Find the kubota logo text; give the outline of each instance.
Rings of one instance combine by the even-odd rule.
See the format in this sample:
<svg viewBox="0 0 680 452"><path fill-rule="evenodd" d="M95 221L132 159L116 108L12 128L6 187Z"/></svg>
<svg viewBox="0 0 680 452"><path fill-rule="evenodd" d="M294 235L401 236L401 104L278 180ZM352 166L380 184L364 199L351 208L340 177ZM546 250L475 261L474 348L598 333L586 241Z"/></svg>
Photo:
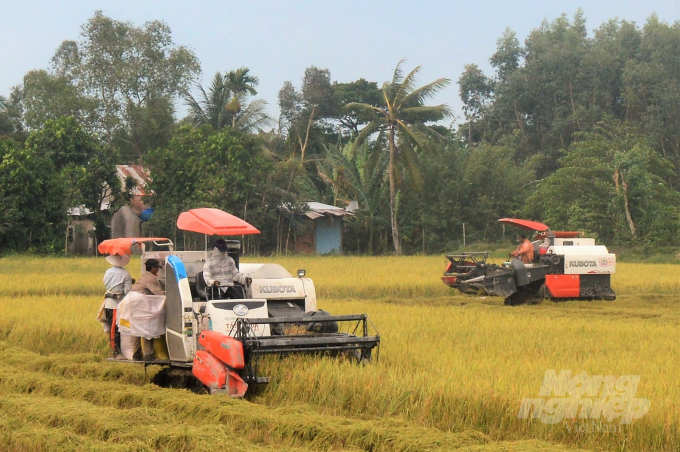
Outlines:
<svg viewBox="0 0 680 452"><path fill-rule="evenodd" d="M295 293L296 291L294 286L290 285L284 286L260 286L260 292L269 294L282 293Z"/></svg>
<svg viewBox="0 0 680 452"><path fill-rule="evenodd" d="M572 267L597 267L597 262L595 261L569 261L569 266Z"/></svg>

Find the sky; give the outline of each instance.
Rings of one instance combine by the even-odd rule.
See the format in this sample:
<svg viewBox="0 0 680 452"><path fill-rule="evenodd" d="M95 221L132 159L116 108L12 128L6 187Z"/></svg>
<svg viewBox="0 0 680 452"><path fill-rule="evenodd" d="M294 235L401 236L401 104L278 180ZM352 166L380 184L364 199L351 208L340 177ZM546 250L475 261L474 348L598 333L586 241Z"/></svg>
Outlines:
<svg viewBox="0 0 680 452"><path fill-rule="evenodd" d="M108 17L141 26L147 21L162 20L170 26L175 44L188 47L197 55L202 67L201 83L207 87L216 71L224 72L246 66L260 81L257 97L268 101L270 115L278 117L277 93L287 80L300 88L305 68L312 66L329 69L332 81L349 82L362 78L382 84L390 79L398 62L406 58L405 72L421 65L418 86L443 77L451 79L451 84L429 103L449 105L458 117L462 116L457 81L467 64L478 64L490 77L493 73L488 61L496 49L496 43L506 28L513 30L521 42L545 20L550 22L565 13L570 20L579 8L583 9L589 33L608 20L617 18L635 22L641 27L654 12L661 21L672 24L680 19L680 0L599 0L595 1L507 0L445 1L361 0L273 0L269 1L247 0L182 0L61 0L0 0L0 95L7 97L12 87L21 83L23 77L29 70L49 68L50 59L63 40L78 40L82 25L99 9ZM187 111L182 101L176 103L179 117Z"/></svg>

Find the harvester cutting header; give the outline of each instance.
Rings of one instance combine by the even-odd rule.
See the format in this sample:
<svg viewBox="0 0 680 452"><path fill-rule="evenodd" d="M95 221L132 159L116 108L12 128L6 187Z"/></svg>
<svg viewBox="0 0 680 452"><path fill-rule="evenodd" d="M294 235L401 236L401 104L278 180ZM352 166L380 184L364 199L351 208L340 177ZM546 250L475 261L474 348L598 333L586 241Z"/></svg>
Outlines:
<svg viewBox="0 0 680 452"><path fill-rule="evenodd" d="M598 299L613 300L617 297L611 288L611 274L615 274L616 264L616 256L608 251L604 245L596 245L594 239L581 237L582 233L574 231L551 231L547 225L535 221L507 218L498 221L535 233L532 257L529 262L524 262L520 259L509 260L501 265L487 264L488 252L477 253L473 252L447 255L449 263L442 279L444 283L465 293L505 297L505 304L514 305L529 302L538 302L545 297L557 301L567 299Z"/></svg>

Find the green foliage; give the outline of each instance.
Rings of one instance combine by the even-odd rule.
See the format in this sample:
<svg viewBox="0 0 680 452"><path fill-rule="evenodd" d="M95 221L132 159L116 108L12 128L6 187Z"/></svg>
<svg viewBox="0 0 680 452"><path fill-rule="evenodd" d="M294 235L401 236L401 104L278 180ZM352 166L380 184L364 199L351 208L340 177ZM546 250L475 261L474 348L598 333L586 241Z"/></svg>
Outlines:
<svg viewBox="0 0 680 452"><path fill-rule="evenodd" d="M113 20L99 11L83 26L79 42L67 40L60 45L52 59L51 71L31 71L24 78L23 85L15 89L15 96L20 100L26 125L31 130L38 130L47 120L72 115L91 132L98 133L107 143L129 152L134 156L142 156L150 148L166 143L173 120L172 98L185 90L200 71L198 60L190 50L173 44L170 28L162 22L156 21L147 22L143 27L135 27L130 23Z"/></svg>
<svg viewBox="0 0 680 452"><path fill-rule="evenodd" d="M322 154L323 149L322 142L331 135L330 126L323 121L337 114L329 70L313 66L306 68L300 92L291 82L287 81L279 92L279 105L281 109L279 128L285 134L291 159L299 153L301 163L305 163L306 156Z"/></svg>
<svg viewBox="0 0 680 452"><path fill-rule="evenodd" d="M272 125L264 100L254 98L259 81L246 67L216 74L208 88L199 87L196 99L187 92L201 69L193 52L174 44L168 26L155 20L138 27L96 13L83 27L78 41L64 41L56 52L50 69L30 71L6 99L0 96L0 134L3 161L0 192L0 233L10 248L58 249L65 209L84 204L94 213L99 239L106 236L108 213L98 211L106 187L119 194L112 164L138 159L153 169L156 215L149 229L188 244L197 239L185 234L178 238L173 224L181 211L200 206L216 206L252 220L264 234L245 243L255 252L287 251L297 230L296 215L283 214L277 208L286 204L293 213L310 200L342 206L356 200L360 208L345 229L345 251L360 253L440 252L462 245L462 224L466 226L466 242L503 240L503 231L495 220L504 216L524 216L545 222L553 228L583 230L609 245L646 254L669 244L677 245L680 160L680 28L652 16L642 28L624 20L609 20L589 34L582 11L569 18L564 15L542 23L522 42L510 28L503 32L489 60L494 74L486 75L477 65L467 65L458 81L465 119L455 133L440 122L451 113L445 105L427 106L428 100L450 82L445 78L417 87L418 67L406 74L401 61L383 87L362 78L348 83L332 82L330 69L308 66L298 87L287 81L279 92L280 119L278 130L263 131ZM183 95L190 106L190 117L177 126L173 117L173 97ZM37 204L21 190L31 193L46 194ZM117 208L126 198L120 195L110 206ZM33 132L24 146L24 129Z"/></svg>
<svg viewBox="0 0 680 452"><path fill-rule="evenodd" d="M29 148L23 148L11 140L1 139L0 150L2 157L0 168L0 240L3 244L3 251L25 251L43 253L49 253L57 250L66 225L66 209L69 207L63 195L67 188L63 179L58 174L54 164L46 155Z"/></svg>
<svg viewBox="0 0 680 452"><path fill-rule="evenodd" d="M252 251L263 252L273 249L277 235L278 215L277 209L289 196L280 189L287 184L288 171L275 170L274 163L266 157L261 143L257 138L229 127L217 132L208 127L195 129L186 126L179 129L167 148L150 152L146 161L151 171L152 182L150 186L154 194L152 201L156 210L150 225L154 235L169 236L182 248L189 245L188 239L196 241L196 237L185 235L178 238L175 223L180 212L193 208L204 207L216 207L236 215L253 224L262 231L262 235L246 237L246 248Z"/></svg>
<svg viewBox="0 0 680 452"><path fill-rule="evenodd" d="M401 212L404 247L407 252L443 253L463 246L463 224L465 224L465 244L503 240L503 228L496 222L499 218L511 216L523 207L525 198L530 191L534 173L528 166L515 164L514 150L504 147L485 145L473 148L467 148L452 140L438 155L430 154L421 159L425 184L424 189L419 191L404 189L402 199Z"/></svg>
<svg viewBox="0 0 680 452"><path fill-rule="evenodd" d="M336 111L333 115L334 119L338 121L341 127L351 134L356 136L364 125L370 121L370 117L358 110L343 108L350 103L359 103L366 104L378 107L384 105L384 99L381 91L376 82L369 82L362 78L353 82L343 83L334 82L332 87L333 89L333 105Z"/></svg>
<svg viewBox="0 0 680 452"><path fill-rule="evenodd" d="M554 229L582 230L592 233L605 242L622 246L677 246L680 242L677 237L680 215L678 208L680 196L667 182L674 172L671 164L645 145L643 136L633 127L614 120L607 120L598 126L595 131L579 135L578 140L572 144L567 155L560 160L561 168L540 183L536 191L529 200L525 211L528 216L542 219Z"/></svg>
<svg viewBox="0 0 680 452"><path fill-rule="evenodd" d="M80 122L98 121L95 117L96 102L91 99L87 99L68 78L62 75L50 73L44 70L34 70L28 72L24 77L21 85L13 88L13 96L23 112L23 120L27 129L31 131L39 130L47 121L69 116L74 116Z"/></svg>
<svg viewBox="0 0 680 452"><path fill-rule="evenodd" d="M31 134L24 146L9 140L3 140L0 149L2 160L0 167L0 202L4 208L0 222L0 236L4 245L2 251L24 251L29 250L41 253L54 253L62 249L68 209L83 205L91 211L100 238L106 238L106 227L111 211L100 211L101 204L107 193L119 193L119 184L115 171L115 153L101 144L78 125L73 117L47 122L44 128ZM116 204L116 196L111 196L112 205Z"/></svg>
<svg viewBox="0 0 680 452"><path fill-rule="evenodd" d="M11 99L7 100L4 96L0 96L0 137L14 135L21 131L22 127L20 113L15 103Z"/></svg>

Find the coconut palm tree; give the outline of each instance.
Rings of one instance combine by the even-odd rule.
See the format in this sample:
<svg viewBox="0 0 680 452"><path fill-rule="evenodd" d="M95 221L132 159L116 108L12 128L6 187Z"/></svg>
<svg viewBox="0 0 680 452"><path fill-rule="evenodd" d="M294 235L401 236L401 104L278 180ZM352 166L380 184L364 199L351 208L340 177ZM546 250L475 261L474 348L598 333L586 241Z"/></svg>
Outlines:
<svg viewBox="0 0 680 452"><path fill-rule="evenodd" d="M232 123L232 127L236 127L236 120L244 105L244 100L248 94L253 96L257 94L255 87L259 84L259 79L249 74L249 69L245 67L238 68L240 69L229 71L225 76L225 83L230 92L230 98L226 107L231 116Z"/></svg>
<svg viewBox="0 0 680 452"><path fill-rule="evenodd" d="M210 124L216 131L229 124L226 107L229 101L230 93L225 81L224 76L218 71L213 78L212 83L207 93L200 84L196 84L201 94L201 98L197 100L189 93L185 93L185 98L190 111L190 115L193 123L197 126Z"/></svg>
<svg viewBox="0 0 680 452"><path fill-rule="evenodd" d="M266 112L267 101L261 99L255 99L250 102L243 105L236 115L232 119L232 127L244 131L252 133L263 131L267 127L272 127L277 123Z"/></svg>
<svg viewBox="0 0 680 452"><path fill-rule="evenodd" d="M198 101L187 92L185 98L189 107L192 120L195 126L210 124L216 131L226 126L249 132L253 132L274 124L273 120L266 112L266 101L257 99L246 102L247 95L256 95L255 87L259 83L258 78L249 74L249 68L240 68L222 75L219 71L215 75L211 85L207 92L199 84L197 87L201 94Z"/></svg>
<svg viewBox="0 0 680 452"><path fill-rule="evenodd" d="M350 103L344 107L348 110L353 110L365 113L370 121L360 132L355 143L359 145L375 133L383 133L386 137L388 145L386 149L389 154L388 175L389 183L392 236L396 255L401 255L401 243L399 233L397 213L397 188L401 181L401 175L398 169L399 165L416 186L420 186L421 178L417 166L419 152L432 150L440 135L425 123L441 120L452 114L447 105L428 106L423 103L450 83L448 78L440 78L419 88L415 87L416 77L420 69L419 65L404 77L402 67L405 60L401 60L396 67L391 82L384 82L382 90L386 106L380 107L362 103Z"/></svg>

